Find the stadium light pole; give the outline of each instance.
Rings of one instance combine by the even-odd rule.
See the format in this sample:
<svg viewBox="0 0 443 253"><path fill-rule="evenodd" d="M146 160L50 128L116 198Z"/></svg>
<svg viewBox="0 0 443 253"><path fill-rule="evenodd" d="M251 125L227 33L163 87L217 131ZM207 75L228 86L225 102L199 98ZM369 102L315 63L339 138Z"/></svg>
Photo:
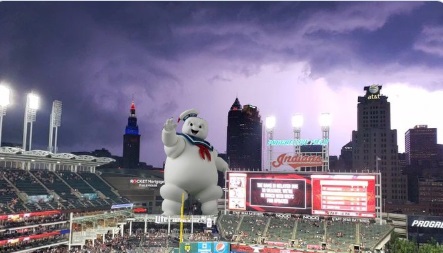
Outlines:
<svg viewBox="0 0 443 253"><path fill-rule="evenodd" d="M274 128L276 124L276 118L273 116L267 116L266 119L265 124L267 133L268 141L268 146L267 144L268 149L268 153L269 171L273 170L272 169L272 155L273 149L272 145L270 145L269 141L273 139L273 134Z"/></svg>
<svg viewBox="0 0 443 253"><path fill-rule="evenodd" d="M2 132L3 117L4 115L5 117L7 108L10 103L10 90L6 85L2 84L0 84L0 146L1 148Z"/></svg>
<svg viewBox="0 0 443 253"><path fill-rule="evenodd" d="M322 146L322 150L323 162L324 166L323 167L323 171L328 171L329 173L329 133L331 122L331 115L328 113L322 113L320 116L320 124L322 132L322 138L325 142Z"/></svg>
<svg viewBox="0 0 443 253"><path fill-rule="evenodd" d="M57 143L58 129L61 125L62 106L62 102L57 100L55 100L54 102L53 100L52 111L50 117L50 121L49 140L48 151L50 152L57 153L58 148L57 147ZM55 127L55 137L53 132ZM54 138L54 148L53 145L53 136Z"/></svg>
<svg viewBox="0 0 443 253"><path fill-rule="evenodd" d="M301 128L303 124L303 115L299 114L295 114L292 118L292 124L294 137L294 141L296 142L294 146L294 150L295 154L299 154L301 150L299 149L301 148L298 141L300 140L301 136Z"/></svg>
<svg viewBox="0 0 443 253"><path fill-rule="evenodd" d="M36 113L39 107L40 98L35 94L32 92L27 95L26 107L25 110L24 120L23 141L23 150L26 150L27 138L27 127L29 122L30 124L30 133L29 146L29 150L31 150L32 146L32 129L33 123L36 119Z"/></svg>
<svg viewBox="0 0 443 253"><path fill-rule="evenodd" d="M227 170L225 170L224 173L224 189L223 187L224 195L224 215L228 214L227 213L227 195L228 191L227 180Z"/></svg>

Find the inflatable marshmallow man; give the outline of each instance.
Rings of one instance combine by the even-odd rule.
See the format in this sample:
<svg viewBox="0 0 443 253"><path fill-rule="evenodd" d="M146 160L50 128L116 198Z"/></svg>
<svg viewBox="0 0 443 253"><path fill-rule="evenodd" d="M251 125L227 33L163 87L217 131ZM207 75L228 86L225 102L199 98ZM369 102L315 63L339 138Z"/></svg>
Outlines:
<svg viewBox="0 0 443 253"><path fill-rule="evenodd" d="M182 129L182 133L176 133L176 129L177 125L172 118L167 120L162 131L162 140L164 145L164 149L167 156L164 171L164 179L165 183L160 189L160 193L163 198L162 209L164 215L180 215L182 195L187 199L189 194L195 197L202 205L202 212L204 215L217 214L217 199L221 198L223 193L221 188L217 185L218 177L217 170L224 172L228 170L228 165L222 158L218 157L217 151L205 140L208 134L208 124L204 119L197 117L198 113L195 109L184 111L178 119L184 121Z"/></svg>

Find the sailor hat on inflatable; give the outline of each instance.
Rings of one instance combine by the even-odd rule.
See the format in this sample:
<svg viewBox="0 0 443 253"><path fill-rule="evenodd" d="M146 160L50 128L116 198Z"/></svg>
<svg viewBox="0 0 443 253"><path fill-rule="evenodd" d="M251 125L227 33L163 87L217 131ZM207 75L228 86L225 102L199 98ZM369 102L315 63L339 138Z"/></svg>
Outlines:
<svg viewBox="0 0 443 253"><path fill-rule="evenodd" d="M177 123L181 121L179 120L187 121L185 120L191 117L197 117L198 113L198 111L194 109L190 109L188 110L187 110L180 114L179 118L178 119Z"/></svg>

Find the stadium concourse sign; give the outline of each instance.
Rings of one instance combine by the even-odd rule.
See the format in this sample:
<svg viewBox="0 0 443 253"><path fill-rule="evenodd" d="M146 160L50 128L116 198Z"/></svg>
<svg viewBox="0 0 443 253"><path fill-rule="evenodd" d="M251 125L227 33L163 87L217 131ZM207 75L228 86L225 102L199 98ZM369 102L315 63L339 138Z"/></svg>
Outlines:
<svg viewBox="0 0 443 253"><path fill-rule="evenodd" d="M325 146L329 144L329 139L315 139L311 140L305 139L290 139L288 140L268 140L268 145L271 146L293 146L312 145L318 145Z"/></svg>
<svg viewBox="0 0 443 253"><path fill-rule="evenodd" d="M433 239L440 244L443 243L443 217L437 216L426 216L408 216L408 239L412 240L413 239L420 243L427 243Z"/></svg>

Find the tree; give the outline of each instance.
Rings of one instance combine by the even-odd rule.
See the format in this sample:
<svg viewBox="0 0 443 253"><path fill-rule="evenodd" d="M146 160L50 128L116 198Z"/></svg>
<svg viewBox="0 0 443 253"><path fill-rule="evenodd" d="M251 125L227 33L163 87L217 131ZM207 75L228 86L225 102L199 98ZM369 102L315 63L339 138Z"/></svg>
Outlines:
<svg viewBox="0 0 443 253"><path fill-rule="evenodd" d="M432 240L428 243L418 245L415 240L411 241L409 241L405 239L400 238L397 233L392 233L391 238L391 239L387 245L387 249L388 248L390 253L443 253L443 246L439 245L435 240Z"/></svg>

